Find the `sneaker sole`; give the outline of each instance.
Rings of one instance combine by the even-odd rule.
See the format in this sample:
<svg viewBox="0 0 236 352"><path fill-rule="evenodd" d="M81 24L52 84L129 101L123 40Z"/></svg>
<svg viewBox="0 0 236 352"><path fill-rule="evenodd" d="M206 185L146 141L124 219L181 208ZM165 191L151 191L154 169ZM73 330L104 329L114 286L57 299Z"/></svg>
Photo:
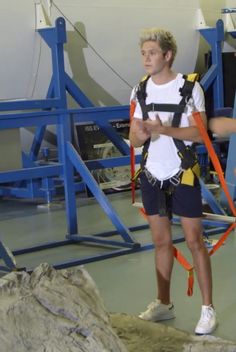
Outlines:
<svg viewBox="0 0 236 352"><path fill-rule="evenodd" d="M174 316L164 317L156 319L146 319L140 316L137 316L141 319L147 321L158 322L168 320L174 319L176 317Z"/></svg>
<svg viewBox="0 0 236 352"><path fill-rule="evenodd" d="M196 337L197 336L210 335L214 332L218 325L218 323L216 323L215 327L209 332L205 333L201 333L195 332Z"/></svg>

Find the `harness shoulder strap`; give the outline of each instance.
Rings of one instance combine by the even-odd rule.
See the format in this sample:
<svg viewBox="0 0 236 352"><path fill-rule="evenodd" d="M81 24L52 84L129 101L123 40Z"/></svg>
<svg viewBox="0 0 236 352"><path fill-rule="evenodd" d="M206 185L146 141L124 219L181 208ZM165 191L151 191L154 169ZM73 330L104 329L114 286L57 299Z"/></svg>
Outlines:
<svg viewBox="0 0 236 352"><path fill-rule="evenodd" d="M138 86L138 88L136 94L139 104L140 104L143 116L143 120L147 120L148 118L148 111L146 103L146 96L147 98L146 88L147 82L150 77L151 76L145 76L141 81Z"/></svg>
<svg viewBox="0 0 236 352"><path fill-rule="evenodd" d="M138 91L137 89L136 95L142 111L143 116L143 120L147 120L149 118L148 113L149 110L148 109L146 103L146 96L147 98L146 88L147 82L150 77L151 76L145 76L141 81L138 86ZM142 153L141 167L141 170L143 170L146 162L147 154L150 143L150 138L144 143Z"/></svg>
<svg viewBox="0 0 236 352"><path fill-rule="evenodd" d="M197 158L193 150L193 148L187 147L186 147L185 143L181 140L173 138L173 140L179 152L179 156L180 156L182 161L181 165L184 170L191 168L195 167L194 166L197 162ZM192 95L193 87L194 89L195 81L197 80L198 76L197 74L191 74L187 76L185 74L183 77L185 80L183 85L179 90L182 97L180 104L184 105L184 107L185 107ZM175 127L179 127L180 122L182 114L177 112L174 115L172 122L172 126Z"/></svg>
<svg viewBox="0 0 236 352"><path fill-rule="evenodd" d="M195 84L195 82L197 78L197 74L191 74L187 76L186 75L182 75L185 80L183 85L179 90L180 94L182 97L181 101L180 101L179 105L183 105L185 109L187 103L191 97L192 95L193 88ZM174 127L178 127L180 123L180 118L181 120L182 113L176 112L174 115L172 123L173 128Z"/></svg>

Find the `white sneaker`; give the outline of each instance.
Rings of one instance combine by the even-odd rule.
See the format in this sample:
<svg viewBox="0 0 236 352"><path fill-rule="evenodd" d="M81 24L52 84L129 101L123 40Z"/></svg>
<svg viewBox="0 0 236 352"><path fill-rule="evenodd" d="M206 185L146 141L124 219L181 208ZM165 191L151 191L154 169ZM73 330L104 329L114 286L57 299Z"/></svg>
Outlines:
<svg viewBox="0 0 236 352"><path fill-rule="evenodd" d="M139 318L145 320L157 322L158 321L167 320L175 318L174 307L174 305L172 303L167 305L163 304L162 304L160 300L156 299L155 301L149 304L146 311L141 313L140 312Z"/></svg>
<svg viewBox="0 0 236 352"><path fill-rule="evenodd" d="M207 306L203 305L202 307L200 320L199 320L197 325L195 329L195 334L200 335L211 334L215 329L217 325L217 322L216 313L213 307L211 306Z"/></svg>

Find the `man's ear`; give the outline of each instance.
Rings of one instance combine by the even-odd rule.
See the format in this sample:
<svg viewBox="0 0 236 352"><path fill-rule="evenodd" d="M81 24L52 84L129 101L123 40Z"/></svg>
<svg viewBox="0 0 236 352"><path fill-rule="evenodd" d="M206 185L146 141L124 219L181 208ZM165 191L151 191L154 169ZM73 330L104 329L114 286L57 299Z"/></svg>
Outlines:
<svg viewBox="0 0 236 352"><path fill-rule="evenodd" d="M169 50L165 53L165 58L167 62L170 62L172 58L173 53L171 52L173 51Z"/></svg>

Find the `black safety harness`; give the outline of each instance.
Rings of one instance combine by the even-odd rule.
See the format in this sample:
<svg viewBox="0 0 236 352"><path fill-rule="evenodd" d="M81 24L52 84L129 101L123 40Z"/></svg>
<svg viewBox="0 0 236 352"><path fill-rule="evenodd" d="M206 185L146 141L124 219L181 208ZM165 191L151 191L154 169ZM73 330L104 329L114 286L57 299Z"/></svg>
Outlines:
<svg viewBox="0 0 236 352"><path fill-rule="evenodd" d="M181 160L181 170L175 175L169 179L164 181L161 181L155 178L145 167L148 154L148 151L151 139L149 138L144 144L142 154L141 166L136 175L136 179L142 172L144 172L148 180L152 185L157 187L159 194L158 200L159 202L159 208L160 216L164 216L168 215L171 219L172 213L171 215L170 205L171 197L175 186L179 185L186 171L186 176L190 171L191 175L197 174L192 170L199 169L197 155L196 156L194 145L187 147L183 141L175 138L173 140L178 151L178 154ZM139 84L136 92L136 96L141 108L143 116L143 120L147 120L149 118L148 114L150 111L173 112L174 114L172 121L172 127L179 127L181 117L189 100L192 96L192 92L195 82L195 78L189 81L188 76L182 76L185 80L183 85L179 90L181 97L182 97L179 104L158 104L154 103L146 104L146 96L147 98L146 88L147 82L150 77L148 76L143 80ZM195 182L190 182L192 186Z"/></svg>

